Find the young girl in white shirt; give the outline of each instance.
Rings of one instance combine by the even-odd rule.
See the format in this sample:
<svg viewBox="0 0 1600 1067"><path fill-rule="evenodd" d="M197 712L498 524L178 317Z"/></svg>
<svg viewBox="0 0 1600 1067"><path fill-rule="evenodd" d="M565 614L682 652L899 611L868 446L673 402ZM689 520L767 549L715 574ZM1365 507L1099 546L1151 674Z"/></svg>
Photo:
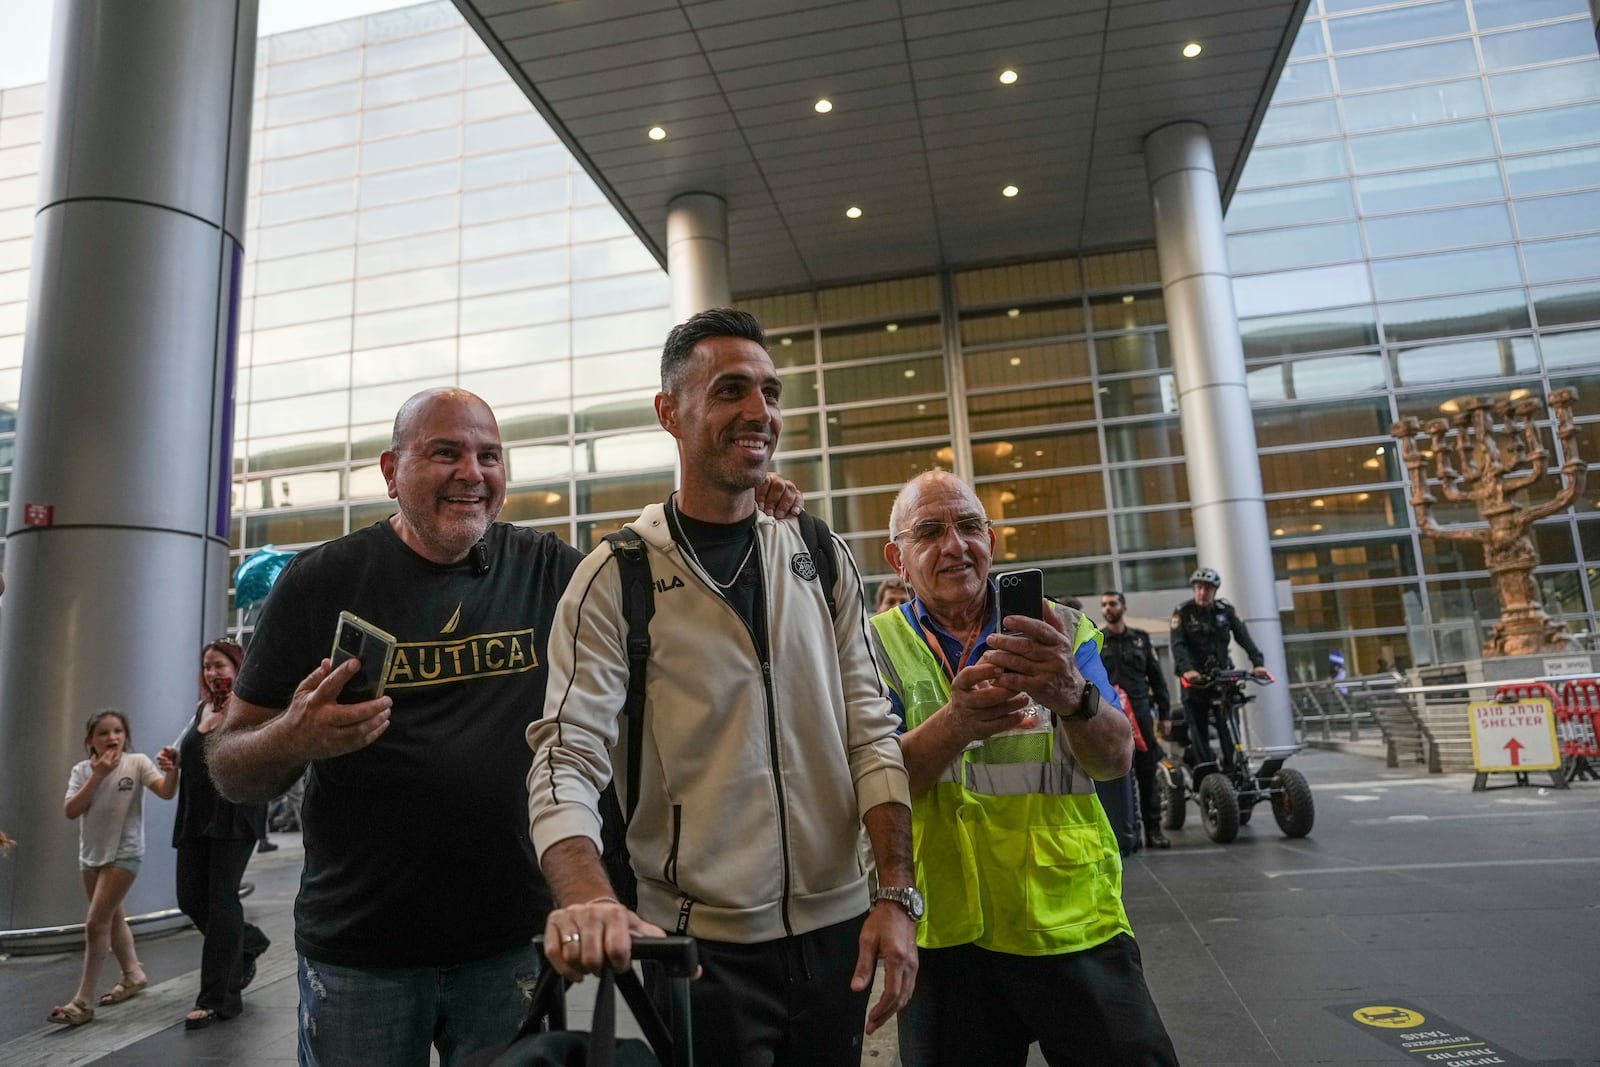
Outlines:
<svg viewBox="0 0 1600 1067"><path fill-rule="evenodd" d="M67 819L80 820L80 864L89 905L85 921L85 953L80 983L72 999L50 1011L48 1022L71 1027L92 1021L96 1010L91 1004L108 947L122 967L121 981L97 1001L102 1006L119 1003L143 990L148 985L121 905L137 874L144 852L142 796L145 787L163 799L172 799L179 783L174 748L164 747L154 762L144 755L127 751L131 736L125 715L115 709L97 711L87 722L85 742L90 758L79 762L71 772L64 808Z"/></svg>

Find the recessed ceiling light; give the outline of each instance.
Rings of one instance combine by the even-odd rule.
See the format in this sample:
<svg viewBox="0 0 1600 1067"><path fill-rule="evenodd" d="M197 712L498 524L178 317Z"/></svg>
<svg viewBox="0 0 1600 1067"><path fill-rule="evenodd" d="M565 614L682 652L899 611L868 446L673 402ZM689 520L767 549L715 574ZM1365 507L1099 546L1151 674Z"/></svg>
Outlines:
<svg viewBox="0 0 1600 1067"><path fill-rule="evenodd" d="M789 337L782 337L780 343L784 346L789 346L793 344L793 338Z"/></svg>
<svg viewBox="0 0 1600 1067"><path fill-rule="evenodd" d="M1125 294L1122 298L1122 302L1125 304L1132 304L1135 300L1135 296L1132 294Z"/></svg>
<svg viewBox="0 0 1600 1067"><path fill-rule="evenodd" d="M1001 191L1003 196L1009 198L1016 197L1020 191L1018 187L1014 185L1006 185Z"/></svg>
<svg viewBox="0 0 1600 1067"><path fill-rule="evenodd" d="M1009 360L1009 365L1014 367L1016 366L1020 366L1022 361L1021 357L1017 356L1012 356Z"/></svg>
<svg viewBox="0 0 1600 1067"><path fill-rule="evenodd" d="M1323 528L1323 524L1319 523L1314 523L1316 524L1312 524L1311 529L1314 532L1320 532Z"/></svg>
<svg viewBox="0 0 1600 1067"><path fill-rule="evenodd" d="M1182 48L1182 55L1186 58L1194 58L1201 54L1202 50L1202 46L1197 42L1189 42Z"/></svg>
<svg viewBox="0 0 1600 1067"><path fill-rule="evenodd" d="M847 218L852 219L859 219L863 213L861 208L857 206L850 206L845 213Z"/></svg>
<svg viewBox="0 0 1600 1067"><path fill-rule="evenodd" d="M1007 311L1008 317L1014 318L1020 316L1020 309L1016 308L1012 308Z"/></svg>
<svg viewBox="0 0 1600 1067"><path fill-rule="evenodd" d="M892 333L898 331L899 327L897 323L888 323L885 327L886 331Z"/></svg>
<svg viewBox="0 0 1600 1067"><path fill-rule="evenodd" d="M652 140L658 141L666 138L666 132L662 126L653 126L648 131L648 137Z"/></svg>
<svg viewBox="0 0 1600 1067"><path fill-rule="evenodd" d="M916 370L909 368L903 371L903 376L908 379L914 378L916 375Z"/></svg>
<svg viewBox="0 0 1600 1067"><path fill-rule="evenodd" d="M825 114L831 112L833 105L831 101L827 98L817 99L813 109L820 114Z"/></svg>
<svg viewBox="0 0 1600 1067"><path fill-rule="evenodd" d="M1018 79L1018 75L1016 71L1011 69L1006 69L1001 72L999 76L999 80L1002 84L1009 85L1014 84Z"/></svg>
<svg viewBox="0 0 1600 1067"><path fill-rule="evenodd" d="M1274 536L1284 536L1284 528L1276 528L1272 531Z"/></svg>

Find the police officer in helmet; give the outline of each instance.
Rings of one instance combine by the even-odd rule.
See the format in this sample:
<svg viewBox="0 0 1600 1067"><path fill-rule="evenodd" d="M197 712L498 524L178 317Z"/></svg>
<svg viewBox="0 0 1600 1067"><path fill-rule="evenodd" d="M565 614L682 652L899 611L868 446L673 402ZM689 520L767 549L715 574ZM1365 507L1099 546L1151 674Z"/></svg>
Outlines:
<svg viewBox="0 0 1600 1067"><path fill-rule="evenodd" d="M1210 739L1210 720L1216 688L1198 686L1203 676L1228 668L1230 638L1237 641L1247 654L1257 677L1268 678L1263 655L1251 638L1245 625L1230 602L1216 596L1222 577L1210 567L1200 567L1189 579L1194 597L1178 607L1171 618L1171 645L1175 671L1184 682L1183 705L1198 763L1215 762ZM1222 754L1224 769L1231 769L1234 753L1225 750Z"/></svg>

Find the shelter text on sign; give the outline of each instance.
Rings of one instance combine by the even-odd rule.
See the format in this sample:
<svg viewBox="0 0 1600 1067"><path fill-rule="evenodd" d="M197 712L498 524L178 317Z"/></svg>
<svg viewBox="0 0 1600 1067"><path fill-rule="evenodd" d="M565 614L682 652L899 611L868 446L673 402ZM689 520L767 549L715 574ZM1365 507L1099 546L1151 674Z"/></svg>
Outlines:
<svg viewBox="0 0 1600 1067"><path fill-rule="evenodd" d="M1481 773L1550 770L1560 767L1555 711L1549 699L1532 698L1512 702L1478 701L1469 705L1475 768Z"/></svg>

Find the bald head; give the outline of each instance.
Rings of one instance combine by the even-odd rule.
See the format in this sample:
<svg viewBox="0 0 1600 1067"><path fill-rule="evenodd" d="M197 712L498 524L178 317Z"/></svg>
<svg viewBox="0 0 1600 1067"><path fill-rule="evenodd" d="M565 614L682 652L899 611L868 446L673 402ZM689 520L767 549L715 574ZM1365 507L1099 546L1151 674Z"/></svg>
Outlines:
<svg viewBox="0 0 1600 1067"><path fill-rule="evenodd" d="M931 470L915 477L906 483L897 495L891 507L890 524L891 537L901 532L911 523L909 518L924 492L928 490L936 490L942 495L957 496L970 504L969 513L987 517L985 511L975 492L963 481L951 472L940 470Z"/></svg>
<svg viewBox="0 0 1600 1067"><path fill-rule="evenodd" d="M403 452L415 439L416 428L426 414L436 403L460 405L466 407L477 406L488 412L490 407L480 398L467 390L455 387L436 387L417 392L405 401L396 414L392 434L390 450L398 454Z"/></svg>

